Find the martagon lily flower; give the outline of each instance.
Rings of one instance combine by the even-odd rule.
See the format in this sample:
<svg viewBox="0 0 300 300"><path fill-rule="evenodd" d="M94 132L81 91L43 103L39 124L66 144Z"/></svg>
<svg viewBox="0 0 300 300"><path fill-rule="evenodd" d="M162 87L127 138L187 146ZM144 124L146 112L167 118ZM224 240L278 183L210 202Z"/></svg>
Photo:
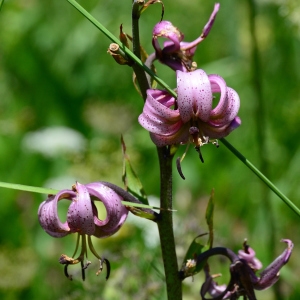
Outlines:
<svg viewBox="0 0 300 300"><path fill-rule="evenodd" d="M147 130L151 133L151 137L154 143L159 147L170 145L193 143L198 151L201 146L208 143L212 139L217 139L225 137L233 130L240 126L241 120L237 115L240 105L240 100L238 95L235 90L227 86L225 80L218 75L207 75L203 70L199 69L191 72L187 72L177 71L177 100L166 91L151 89L147 90L147 97L142 114L139 117L139 123ZM213 109L214 93L219 93L220 95L217 105Z"/></svg>
<svg viewBox="0 0 300 300"><path fill-rule="evenodd" d="M217 3L214 7L214 9L207 24L204 27L200 36L195 40L191 42L187 42L183 41L184 37L183 33L178 30L171 22L167 21L162 21L156 24L153 30L153 36L152 43L155 50L154 54L149 56L147 60L146 65L151 65L156 58L162 63L169 66L174 70L189 71L196 69L196 64L193 60L193 57L196 50L198 44L206 38L212 27L217 13L221 4ZM158 41L160 37L168 39L164 42L162 50Z"/></svg>
<svg viewBox="0 0 300 300"><path fill-rule="evenodd" d="M100 182L96 182L83 185L77 182L74 186L72 190L63 190L55 195L49 195L48 199L40 204L38 212L38 216L40 224L45 231L50 235L57 238L62 237L74 233L78 233L78 238L75 252L71 258L66 255L61 255L59 262L65 265L65 274L68 278L72 279L67 270L68 266L74 264L81 263L83 281L85 279L85 275L84 271L90 263L89 261L84 262L85 257L87 257L87 241L91 252L100 260L100 267L97 275L102 271L103 263L106 263L107 269L107 280L109 275L110 267L108 260L99 256L95 250L92 243L91 236L99 238L109 237L118 231L125 221L128 214L128 209L120 202L124 199L111 188ZM62 222L59 218L58 213L58 201L65 200L71 201L70 205L68 209L66 222ZM98 212L94 201L100 201L104 204L107 214L105 221L98 218ZM76 254L80 237L82 241L81 252L76 259L73 258Z"/></svg>
<svg viewBox="0 0 300 300"><path fill-rule="evenodd" d="M197 259L197 264L203 263L205 261L210 257L216 255L223 255L229 258L231 262L230 269L231 279L228 285L218 285L213 279L221 275L210 275L208 265L206 265L204 269L205 273L205 281L201 288L200 294L203 300L208 300L205 296L208 292L213 298L208 298L212 300L238 299L241 295L245 299L256 300L256 298L254 290L263 290L268 288L275 284L278 281L280 269L287 263L291 255L293 247L292 241L287 239L281 240L287 244L287 248L267 267L257 277L256 272L263 267L261 263L257 258L256 259L254 250L244 243L244 249L239 251L237 255L229 249L221 247L213 248L199 255Z"/></svg>

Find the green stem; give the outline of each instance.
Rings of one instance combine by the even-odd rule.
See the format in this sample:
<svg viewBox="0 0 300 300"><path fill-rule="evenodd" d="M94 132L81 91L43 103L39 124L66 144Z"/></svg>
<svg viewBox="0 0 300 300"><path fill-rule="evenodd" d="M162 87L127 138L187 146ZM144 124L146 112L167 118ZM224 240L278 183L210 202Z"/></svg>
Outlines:
<svg viewBox="0 0 300 300"><path fill-rule="evenodd" d="M155 81L166 89L169 93L175 97L177 97L177 94L161 79L149 68L131 51L115 36L109 31L99 22L80 5L74 0L66 0L84 16L94 25L105 35L113 42L119 45L123 52L130 58L135 62L135 64L141 68L151 76Z"/></svg>
<svg viewBox="0 0 300 300"><path fill-rule="evenodd" d="M300 212L299 208L278 189L273 183L256 168L253 164L236 149L225 139L223 138L219 140L238 158L258 177L276 194L279 198L283 200L286 205L299 216L300 216Z"/></svg>
<svg viewBox="0 0 300 300"><path fill-rule="evenodd" d="M25 185L17 184L10 183L0 182L0 187L5 188L13 189L22 191L38 193L52 195L58 194L59 190L46 188L29 186ZM127 194L128 198L130 198L129 201L121 201L123 205L135 207L139 207L149 209L159 209L159 208L152 206L140 203L136 203L139 201L129 194ZM124 192L123 196L124 194L125 196L126 192L120 188L112 184L110 185L113 186ZM132 202L133 200L134 198L137 202ZM123 197L126 198L126 196Z"/></svg>
<svg viewBox="0 0 300 300"><path fill-rule="evenodd" d="M172 206L172 160L174 155L170 153L169 148L165 147L157 147L160 169L160 206L161 210L159 218L157 221L160 238L160 241L165 274L168 299L171 300L178 300L182 299L182 288L181 281L178 274L178 267L175 242L173 229ZM141 2L137 0L133 3L132 16L133 49L136 56L140 57L139 21L140 13L140 8ZM146 90L150 87L143 68L137 65L137 68L134 70L138 80L141 92L146 101Z"/></svg>
<svg viewBox="0 0 300 300"><path fill-rule="evenodd" d="M178 273L178 266L176 253L175 240L173 230L173 223L172 212L168 211L168 209L172 209L172 163L173 155L170 154L169 148L165 147L159 148L157 148L159 158L160 168L160 183L161 181L160 194L161 208L166 209L161 211L161 219L157 222L159 231L161 246L163 260L165 272L168 298L170 300L178 300L182 299L182 285Z"/></svg>

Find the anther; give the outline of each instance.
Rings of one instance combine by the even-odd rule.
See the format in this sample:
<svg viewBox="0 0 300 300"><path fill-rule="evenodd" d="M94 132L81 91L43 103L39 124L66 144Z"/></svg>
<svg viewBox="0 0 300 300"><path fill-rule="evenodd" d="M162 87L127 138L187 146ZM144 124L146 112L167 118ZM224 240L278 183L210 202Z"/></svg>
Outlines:
<svg viewBox="0 0 300 300"><path fill-rule="evenodd" d="M181 167L181 159L179 156L176 160L176 164L177 170L182 179L186 180L185 179L185 175L184 177Z"/></svg>

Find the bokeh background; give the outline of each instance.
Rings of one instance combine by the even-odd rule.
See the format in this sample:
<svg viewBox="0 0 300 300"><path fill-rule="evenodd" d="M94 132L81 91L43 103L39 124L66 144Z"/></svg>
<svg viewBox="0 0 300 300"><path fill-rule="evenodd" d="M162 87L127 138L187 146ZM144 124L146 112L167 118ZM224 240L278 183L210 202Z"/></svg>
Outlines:
<svg viewBox="0 0 300 300"><path fill-rule="evenodd" d="M146 131L138 124L137 119L143 108L143 102L132 83L132 70L127 66L118 66L107 53L110 41L66 1L5 0L0 13L0 181L58 189L71 187L76 180L83 183L101 180L109 181L122 186L122 155L119 137L123 134L131 161L153 205L158 205L159 185L159 173L156 151ZM300 156L299 137L300 103L300 6L298 0L227 0L221 1L221 8L209 36L198 48L195 59L199 67L209 73L218 73L239 93L241 100L240 116L243 125L228 137L229 141L272 180L296 205L300 207ZM76 236L71 236L61 239L53 239L40 228L37 218L38 204L45 199L45 195L0 188L0 299L138 299L166 299L157 229L154 223L131 216L118 234L110 238L93 241L97 251L109 259L112 266L111 278L106 282L104 273L96 278L97 260L90 255L91 264L85 282L81 282L79 266L70 267L69 272L75 275L72 282L66 279L57 258L63 253L71 256L75 248ZM246 237L265 267L284 250L285 244L280 243L280 238L291 238L296 246L289 262L282 270L280 280L272 289L256 293L258 299L300 299L299 217L259 181L222 143L218 149L211 145L203 147L204 165L200 161L197 154L191 147L182 165L185 181L174 170L174 216L178 258L180 265L192 238L207 231L205 220L205 210L211 190L215 189L214 245L229 247L237 252ZM199 36L213 9L214 0L165 0L165 20L169 20L184 33L187 42ZM122 23L125 32L131 34L131 1L102 0L78 1L116 36ZM160 20L161 6L157 4L150 7L142 16L140 23L142 45L149 54L153 52L151 41L153 26ZM200 299L199 292L203 277L199 274L184 281L184 299ZM175 87L175 73L156 62L157 73L171 86ZM212 262L214 273L224 273L220 282L228 280L228 262L215 258ZM66 209L62 204L60 214L63 221ZM186 147L181 147L177 154L182 155Z"/></svg>

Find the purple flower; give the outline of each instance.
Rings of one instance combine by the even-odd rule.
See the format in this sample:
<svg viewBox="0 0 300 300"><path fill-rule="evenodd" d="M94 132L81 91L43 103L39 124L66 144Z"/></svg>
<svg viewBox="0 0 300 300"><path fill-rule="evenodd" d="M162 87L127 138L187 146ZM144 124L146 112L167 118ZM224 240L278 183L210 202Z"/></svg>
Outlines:
<svg viewBox="0 0 300 300"><path fill-rule="evenodd" d="M162 90L155 90L151 89L147 91L147 97L143 112L139 117L139 123L147 130L151 133L151 137L154 143L160 147L168 145L192 143L198 148L203 145L209 142L209 139L218 139L226 136L241 124L241 120L237 115L240 105L240 100L238 94L231 88L226 86L224 79L218 75L207 75L203 70L199 69L192 72L187 72L177 71L177 91L178 95L177 100L167 92ZM213 109L213 102L214 98L213 93L220 93L220 98L218 103Z"/></svg>
<svg viewBox="0 0 300 300"><path fill-rule="evenodd" d="M65 264L65 274L70 278L67 272L67 265L81 263L83 272L82 275L84 280L84 269L88 266L90 262L85 265L83 263L84 258L87 254L86 237L91 251L100 261L100 266L99 273L102 269L103 262L106 263L109 271L109 261L101 258L96 252L92 244L91 236L102 238L110 236L118 231L125 221L128 214L128 209L120 202L124 199L112 189L100 182L95 182L84 185L77 183L74 185L72 190L63 190L55 195L49 195L48 199L40 204L38 212L38 216L40 224L45 231L50 235L54 237L63 237L72 233L78 233L78 240L81 236L82 243L81 253L77 259L71 258L65 255L61 255L60 263ZM59 218L58 213L58 201L65 200L71 201L67 214L66 222L62 222ZM100 201L104 204L107 214L105 221L98 218L98 212L94 201Z"/></svg>
<svg viewBox="0 0 300 300"><path fill-rule="evenodd" d="M255 256L255 252L244 242L244 249L239 251L238 256L230 250L222 247L213 248L203 253L198 256L197 264L203 263L203 261L214 255L225 255L230 259L231 263L230 267L231 279L228 285L218 285L213 279L218 276L210 275L208 265L206 265L204 269L205 273L205 281L202 286L200 293L203 300L206 300L205 295L207 292L212 296L214 300L233 299L238 299L239 296L244 296L251 300L255 300L256 298L254 290L262 290L270 287L278 281L280 269L288 262L293 248L293 243L287 239L280 240L286 243L287 247L280 256L279 256L266 268L262 272L258 278L256 275L257 268L261 268L262 266L259 260Z"/></svg>
<svg viewBox="0 0 300 300"><path fill-rule="evenodd" d="M248 245L246 239L243 245L243 249L238 251L238 256L240 259L244 259L254 272L255 271L259 270L262 268L262 264L255 256L255 251Z"/></svg>
<svg viewBox="0 0 300 300"><path fill-rule="evenodd" d="M196 65L193 61L193 57L196 50L197 45L206 38L214 22L215 18L220 6L217 2L214 7L213 13L211 15L210 19L204 27L201 35L197 39L192 42L183 42L184 36L171 22L167 21L162 21L156 24L153 30L153 36L152 43L154 47L155 51L155 59L159 59L160 62L169 66L174 70L189 71L194 70ZM163 43L163 48L162 50L157 39L161 37L169 39ZM153 60L152 55L148 59Z"/></svg>

